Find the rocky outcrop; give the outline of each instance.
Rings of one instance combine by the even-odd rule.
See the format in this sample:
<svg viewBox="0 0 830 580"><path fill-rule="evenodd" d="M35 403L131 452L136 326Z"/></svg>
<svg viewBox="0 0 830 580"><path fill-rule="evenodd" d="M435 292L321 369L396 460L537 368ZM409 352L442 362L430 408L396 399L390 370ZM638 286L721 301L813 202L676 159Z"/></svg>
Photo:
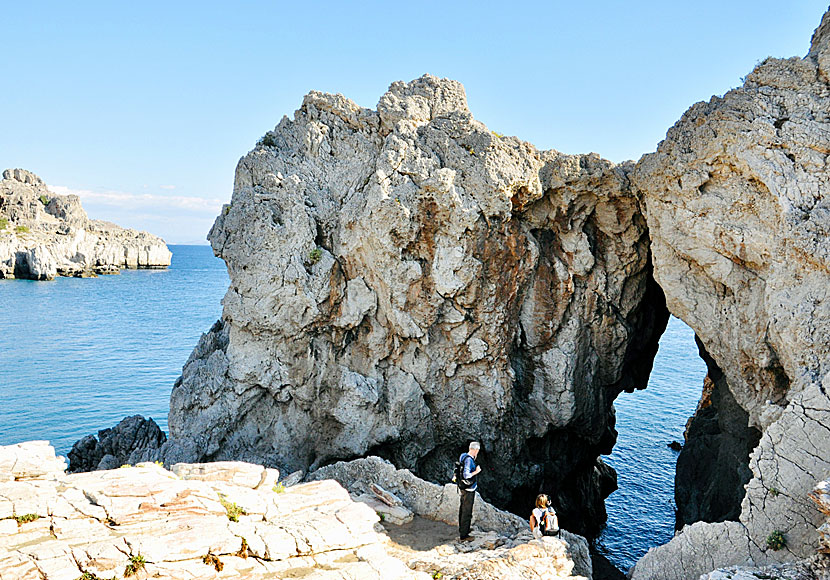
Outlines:
<svg viewBox="0 0 830 580"><path fill-rule="evenodd" d="M286 488L274 485L278 474L273 470L241 462L173 466L173 473L152 462L113 470L67 475L55 467L57 460L50 445L30 443L0 448L0 563L0 579L41 578L45 580L88 578L155 577L177 580L224 578L266 579L285 578L379 580L383 579L426 580L439 577L454 580L518 577L536 580L576 579L591 580L590 563L586 568L587 544L583 538L532 540L528 532L486 532L471 544L449 541L417 554L394 541L395 533L379 525L379 516L365 504L353 501L347 491L333 480L322 480ZM23 464L51 466L45 470L22 468Z"/></svg>
<svg viewBox="0 0 830 580"><path fill-rule="evenodd" d="M700 345L701 356L708 364L708 373L704 381L703 394L693 417L689 420L685 434L685 442L677 460L675 482L676 528L699 521L714 522L738 519L741 504L745 491L744 487L752 477L748 464L749 456L761 437L758 428L749 427L748 414L734 399L723 373Z"/></svg>
<svg viewBox="0 0 830 580"><path fill-rule="evenodd" d="M69 473L113 469L126 464L134 464L144 461L157 460L160 448L168 439L152 418L145 419L139 415L124 418L115 427L99 430L97 439L94 435L89 435L76 442L68 453Z"/></svg>
<svg viewBox="0 0 830 580"><path fill-rule="evenodd" d="M3 178L0 182L0 278L23 278L49 280L59 276L89 276L118 273L120 268L162 268L170 265L171 253L162 239L150 234L122 228L112 223L88 219L76 195L63 196L52 193L39 177L28 171L20 169L10 169L3 172Z"/></svg>
<svg viewBox="0 0 830 580"><path fill-rule="evenodd" d="M762 430L760 441L747 462L751 473L737 521L687 526L668 544L650 552L635 566L634 579L691 579L716 567L751 562L761 565L794 560L814 555L821 516L807 498L814 482L830 472L830 399L827 394L830 387L830 243L830 206L825 192L830 184L830 12L814 35L810 52L805 58L765 59L746 78L745 86L691 107L653 154L643 157L631 177L642 194L647 215L656 279L665 292L668 309L693 327L706 352L723 372L723 394L733 399L747 415L747 424L734 427ZM776 531L787 539L784 549L769 548L767 538Z"/></svg>
<svg viewBox="0 0 830 580"><path fill-rule="evenodd" d="M594 155L565 155L491 132L469 113L463 88L458 82L427 76L409 83L395 82L373 110L363 109L342 96L310 92L292 120L286 118L238 163L232 200L217 219L209 237L216 254L226 261L231 280L221 321L200 341L172 392L166 458L189 461L240 458L296 470L374 453L433 481L448 481L452 464L470 438L483 441L481 488L488 500L526 512L538 490L551 492L565 524L579 531L597 531L604 520L603 496L614 489L613 472L596 459L614 443L612 400L624 389L644 387L667 316L660 291L652 281L645 224L626 176L631 165L617 166Z"/></svg>

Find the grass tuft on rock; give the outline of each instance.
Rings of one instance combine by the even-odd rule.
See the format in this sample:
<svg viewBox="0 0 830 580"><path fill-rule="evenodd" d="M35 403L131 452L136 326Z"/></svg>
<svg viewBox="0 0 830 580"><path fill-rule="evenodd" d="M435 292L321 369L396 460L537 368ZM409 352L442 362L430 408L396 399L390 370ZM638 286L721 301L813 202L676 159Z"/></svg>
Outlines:
<svg viewBox="0 0 830 580"><path fill-rule="evenodd" d="M262 146L269 147L276 147L277 143L275 137L273 133L269 132L264 135L259 141Z"/></svg>
<svg viewBox="0 0 830 580"><path fill-rule="evenodd" d="M766 540L767 547L773 551L777 551L783 549L786 545L786 538L783 532L779 530L776 530L769 534Z"/></svg>
<svg viewBox="0 0 830 580"><path fill-rule="evenodd" d="M38 520L40 516L34 513L31 513L22 515L16 516L15 517L16 522L17 520L18 526Z"/></svg>
<svg viewBox="0 0 830 580"><path fill-rule="evenodd" d="M247 513L244 509L233 502L229 502L223 494L219 494L219 499L221 504L225 509L229 520L235 522L239 522L239 515L247 515Z"/></svg>
<svg viewBox="0 0 830 580"><path fill-rule="evenodd" d="M140 553L135 555L130 555L129 562L125 568L124 574L123 574L125 578L130 577L136 575L140 571L145 569L146 560Z"/></svg>
<svg viewBox="0 0 830 580"><path fill-rule="evenodd" d="M15 227L15 232L20 234L21 233L26 233L30 232L30 229L26 226L20 225Z"/></svg>
<svg viewBox="0 0 830 580"><path fill-rule="evenodd" d="M315 248L310 252L309 257L309 264L313 265L318 263L322 257L322 250L319 248Z"/></svg>
<svg viewBox="0 0 830 580"><path fill-rule="evenodd" d="M5 230L8 226L9 223L8 219L4 218L0 218L0 231Z"/></svg>

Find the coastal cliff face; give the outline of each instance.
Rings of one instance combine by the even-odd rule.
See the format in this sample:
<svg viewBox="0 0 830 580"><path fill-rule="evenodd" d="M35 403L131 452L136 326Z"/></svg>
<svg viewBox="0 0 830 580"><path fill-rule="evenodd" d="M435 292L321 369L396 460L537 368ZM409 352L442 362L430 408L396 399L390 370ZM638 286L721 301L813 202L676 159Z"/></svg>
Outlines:
<svg viewBox="0 0 830 580"><path fill-rule="evenodd" d="M430 480L448 481L452 463L470 439L482 440L482 493L497 504L526 510L540 489L553 494L567 528L594 533L604 520L603 498L615 488L613 471L597 459L615 443L612 402L623 389L644 388L667 316L662 295L652 279L645 222L626 175L631 165L617 166L594 155L568 156L494 133L471 116L461 84L429 75L410 83L394 83L372 111L339 96L310 92L292 120L286 118L238 163L232 201L217 219L209 238L217 255L225 259L231 280L221 321L200 341L172 392L166 458L193 461L239 457L295 470L375 453Z"/></svg>
<svg viewBox="0 0 830 580"><path fill-rule="evenodd" d="M21 278L49 280L59 276L88 276L117 273L120 268L161 268L169 266L172 255L163 240L148 233L122 228L112 223L89 219L81 206L79 198L73 195L63 196L52 193L41 179L31 172L19 169L5 170L0 185L0 278Z"/></svg>
<svg viewBox="0 0 830 580"><path fill-rule="evenodd" d="M815 483L830 472L830 401L827 390L830 386L830 201L826 195L830 182L830 12L814 35L809 54L805 58L765 59L746 77L745 86L691 107L653 154L643 157L631 178L643 195L654 262L654 276L665 292L668 309L693 327L705 351L723 375L715 380L723 395L734 400L746 414L745 424L732 427L763 432L747 464L750 474L737 521L689 526L668 544L649 553L635 568L634 579L693 579L712 568L750 561L761 564L805 558L815 553L818 526L823 518L806 497ZM768 546L767 537L776 531L783 533L787 546L777 551Z"/></svg>

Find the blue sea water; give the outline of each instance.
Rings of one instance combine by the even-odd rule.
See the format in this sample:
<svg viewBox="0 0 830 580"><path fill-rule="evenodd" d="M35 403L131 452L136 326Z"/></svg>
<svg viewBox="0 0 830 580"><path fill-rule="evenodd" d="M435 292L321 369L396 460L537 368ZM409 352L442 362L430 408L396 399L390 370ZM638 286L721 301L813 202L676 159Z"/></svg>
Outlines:
<svg viewBox="0 0 830 580"><path fill-rule="evenodd" d="M125 270L119 275L88 279L60 278L51 282L0 279L0 445L35 439L50 440L59 454L65 455L77 439L119 422L127 414L151 415L166 432L169 396L174 382L200 336L222 314L220 301L229 283L224 264L207 246L170 246L174 257L168 270ZM612 454L604 459L618 471L619 489L607 499L608 525L596 544L599 550L624 571L651 547L667 542L674 532L673 477L677 454L666 446L673 440L682 441L683 428L700 395L705 368L697 353L692 330L673 317L662 339L648 388L616 399L618 442Z"/></svg>
<svg viewBox="0 0 830 580"><path fill-rule="evenodd" d="M127 414L150 416L166 431L170 391L199 337L221 316L221 300L229 284L224 262L214 256L209 246L171 246L172 264L167 270L123 270L121 274L90 279L59 278L54 281L0 280L0 445L35 439L50 440L59 454L66 454L77 439L119 422Z"/></svg>
<svg viewBox="0 0 830 580"><path fill-rule="evenodd" d="M674 473L678 454L667 446L672 441L683 442L683 432L688 419L694 411L701 395L706 366L698 354L693 331L679 319L672 317L662 337L647 388L630 394L622 393L615 402L618 438L612 454L602 458L618 472L618 488L606 501L609 522L597 542L598 550L620 569L626 571L652 547L666 543L673 537L675 513L674 494Z"/></svg>

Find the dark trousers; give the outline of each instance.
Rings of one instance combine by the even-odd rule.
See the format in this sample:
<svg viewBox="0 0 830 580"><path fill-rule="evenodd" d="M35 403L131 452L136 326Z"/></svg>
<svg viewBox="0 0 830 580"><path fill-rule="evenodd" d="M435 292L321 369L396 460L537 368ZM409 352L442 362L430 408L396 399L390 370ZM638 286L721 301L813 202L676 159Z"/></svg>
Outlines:
<svg viewBox="0 0 830 580"><path fill-rule="evenodd" d="M459 534L462 539L469 536L471 524L473 506L475 497L475 491L460 491L461 496L458 521L459 519Z"/></svg>

